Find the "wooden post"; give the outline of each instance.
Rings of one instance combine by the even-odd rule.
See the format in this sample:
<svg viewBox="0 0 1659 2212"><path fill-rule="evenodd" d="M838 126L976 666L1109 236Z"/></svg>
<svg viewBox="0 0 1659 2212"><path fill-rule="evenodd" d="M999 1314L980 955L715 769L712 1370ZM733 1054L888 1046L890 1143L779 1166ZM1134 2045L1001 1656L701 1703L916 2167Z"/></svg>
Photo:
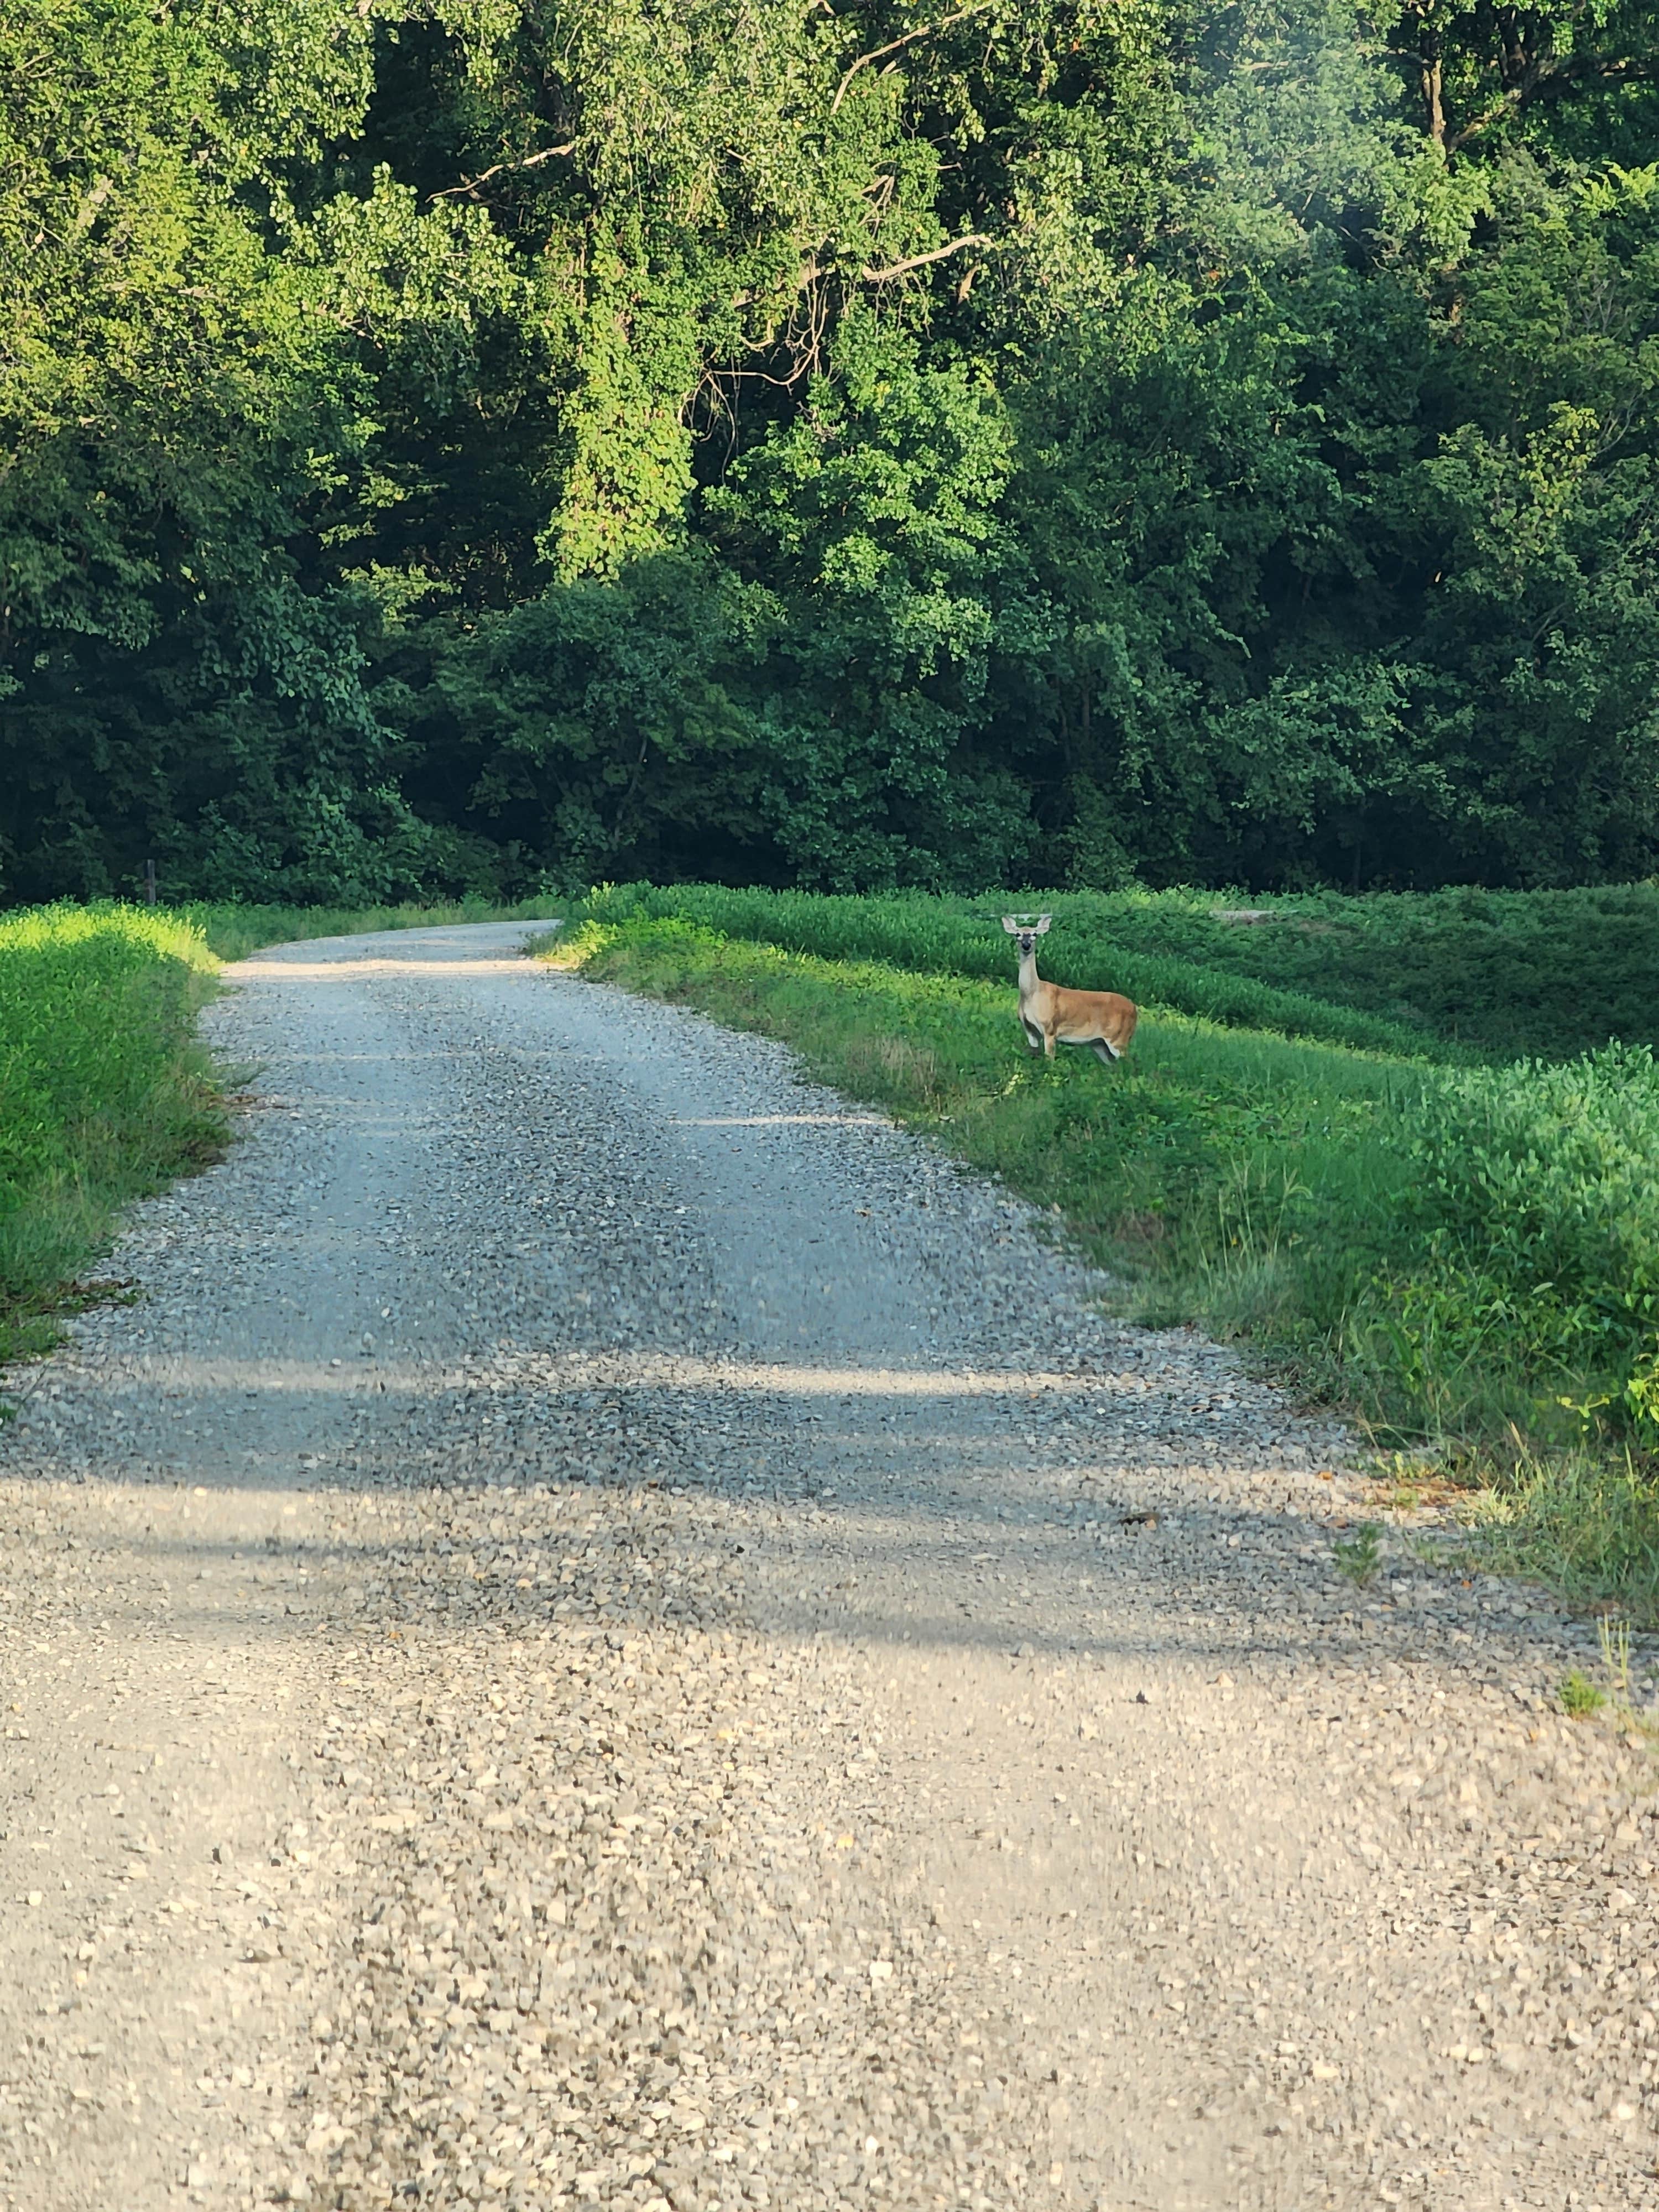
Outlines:
<svg viewBox="0 0 1659 2212"><path fill-rule="evenodd" d="M144 902L152 907L156 903L157 895L155 863L153 859L147 860L145 871Z"/></svg>

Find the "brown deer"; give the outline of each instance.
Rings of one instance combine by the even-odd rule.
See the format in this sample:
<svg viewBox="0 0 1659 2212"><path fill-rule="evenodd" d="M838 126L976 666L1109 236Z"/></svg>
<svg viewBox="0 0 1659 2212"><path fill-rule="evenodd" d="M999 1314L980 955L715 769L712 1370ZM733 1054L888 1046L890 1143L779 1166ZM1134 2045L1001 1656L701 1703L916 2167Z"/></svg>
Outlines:
<svg viewBox="0 0 1659 2212"><path fill-rule="evenodd" d="M1070 990L1041 980L1036 971L1036 940L1050 927L1051 917L1044 914L1033 924L1005 915L1002 927L1016 939L1019 956L1018 1012L1030 1048L1053 1059L1056 1042L1090 1047L1105 1065L1116 1062L1130 1042L1139 1018L1137 1006L1117 993Z"/></svg>

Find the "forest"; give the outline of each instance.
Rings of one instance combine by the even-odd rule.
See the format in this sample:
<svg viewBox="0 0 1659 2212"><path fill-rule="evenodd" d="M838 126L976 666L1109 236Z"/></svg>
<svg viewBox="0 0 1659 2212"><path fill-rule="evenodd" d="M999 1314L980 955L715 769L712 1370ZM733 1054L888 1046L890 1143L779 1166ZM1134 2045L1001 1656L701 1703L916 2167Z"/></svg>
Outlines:
<svg viewBox="0 0 1659 2212"><path fill-rule="evenodd" d="M27 0L0 15L0 901L131 894L152 860L168 897L296 902L520 897L629 877L859 890L1211 884L1284 890L1594 885L1659 871L1659 8L1621 0L1510 8L1484 0Z"/></svg>

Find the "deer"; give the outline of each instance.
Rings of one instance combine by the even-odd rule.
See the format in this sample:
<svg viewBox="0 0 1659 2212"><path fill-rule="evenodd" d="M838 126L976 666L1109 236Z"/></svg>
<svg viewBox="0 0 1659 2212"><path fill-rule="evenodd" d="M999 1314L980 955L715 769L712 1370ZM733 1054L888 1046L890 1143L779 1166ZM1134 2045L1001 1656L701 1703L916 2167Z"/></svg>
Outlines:
<svg viewBox="0 0 1659 2212"><path fill-rule="evenodd" d="M1053 1059L1056 1042L1090 1047L1104 1065L1115 1064L1129 1044L1138 1020L1138 1009L1131 1000L1115 993L1070 990L1041 980L1036 970L1036 939L1049 930L1052 916L1044 914L1033 923L1005 915L1002 927L1016 939L1018 953L1018 1013L1031 1051Z"/></svg>

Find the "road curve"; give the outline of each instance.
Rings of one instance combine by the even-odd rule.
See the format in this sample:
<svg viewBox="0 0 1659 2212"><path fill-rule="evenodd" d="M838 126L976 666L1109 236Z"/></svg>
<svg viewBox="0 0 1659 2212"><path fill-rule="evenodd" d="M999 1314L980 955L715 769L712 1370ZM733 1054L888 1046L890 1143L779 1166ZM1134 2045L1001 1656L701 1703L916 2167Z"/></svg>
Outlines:
<svg viewBox="0 0 1659 2212"><path fill-rule="evenodd" d="M1363 1507L1340 1442L1197 1337L1118 1328L1036 1214L868 1113L799 1080L781 1048L525 962L520 928L490 925L302 944L242 963L207 1027L249 1076L242 1138L223 1165L137 1211L112 1267L137 1286L26 1377L0 1452L0 2203L15 2212L150 2212L161 2206L648 2208L648 2212L858 2207L1279 2212L1279 2207L1656 2207L1656 1801L1642 1739L1560 1717L1552 1691L1586 1641L1540 1595L1425 1566L1399 1534L1368 1592L1334 1573L1333 1534Z"/></svg>

